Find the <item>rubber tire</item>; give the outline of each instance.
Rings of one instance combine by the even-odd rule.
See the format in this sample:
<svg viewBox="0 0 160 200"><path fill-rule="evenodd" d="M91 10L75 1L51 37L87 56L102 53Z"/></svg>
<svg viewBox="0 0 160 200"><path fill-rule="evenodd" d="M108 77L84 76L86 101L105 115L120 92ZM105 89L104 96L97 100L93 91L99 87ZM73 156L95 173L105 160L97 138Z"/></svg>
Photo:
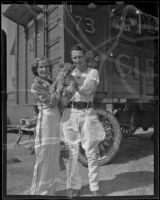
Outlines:
<svg viewBox="0 0 160 200"><path fill-rule="evenodd" d="M104 157L103 155L103 159L98 159L98 165L100 165L100 166L108 163L112 161L112 160L115 156L120 146L121 142L121 138L122 138L121 134L121 130L118 122L116 118L110 111L106 111L98 109L96 111L98 116L102 116L106 119L111 123L113 127L114 133L113 143L109 150L109 151ZM88 165L87 159L85 155L82 152L82 148L81 150L82 146L80 149L79 156L79 160L83 165L87 167Z"/></svg>

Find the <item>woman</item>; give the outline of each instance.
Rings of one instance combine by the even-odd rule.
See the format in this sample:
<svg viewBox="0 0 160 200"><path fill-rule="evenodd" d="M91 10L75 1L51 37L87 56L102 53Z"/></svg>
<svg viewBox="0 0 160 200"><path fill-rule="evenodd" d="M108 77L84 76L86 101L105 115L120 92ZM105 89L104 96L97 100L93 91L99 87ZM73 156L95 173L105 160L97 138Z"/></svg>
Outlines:
<svg viewBox="0 0 160 200"><path fill-rule="evenodd" d="M51 91L52 81L48 79L50 70L49 69L49 65L48 61L43 58L38 58L32 66L32 71L35 76L34 82L31 87L31 91L36 98L39 110L36 127L35 148L36 159L34 168L31 192L32 195L55 195L56 176L59 170L59 161L60 145L59 128L61 117L57 105L58 103L55 92Z"/></svg>

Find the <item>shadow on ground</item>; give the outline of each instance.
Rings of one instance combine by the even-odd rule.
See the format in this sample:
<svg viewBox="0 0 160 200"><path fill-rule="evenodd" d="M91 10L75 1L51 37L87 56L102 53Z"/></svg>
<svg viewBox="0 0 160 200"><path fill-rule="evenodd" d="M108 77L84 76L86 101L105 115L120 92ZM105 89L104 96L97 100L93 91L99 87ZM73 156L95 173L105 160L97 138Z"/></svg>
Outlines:
<svg viewBox="0 0 160 200"><path fill-rule="evenodd" d="M114 192L124 191L126 190L133 189L146 186L153 183L153 179L154 177L153 172L143 171L138 171L136 172L129 172L121 173L115 176L115 178L110 180L100 181L100 189L104 197ZM89 196L91 195L88 184L87 186L83 186L81 190L81 196ZM55 194L58 196L65 196L66 194L66 190L61 190L63 191L59 191Z"/></svg>
<svg viewBox="0 0 160 200"><path fill-rule="evenodd" d="M123 137L122 140L121 145L117 153L114 158L111 162L113 164L123 164L128 162L131 161L137 160L143 158L147 156L155 154L154 153L154 147L153 143L150 138L151 137L147 137L145 133L144 134L136 135L135 135L131 137Z"/></svg>
<svg viewBox="0 0 160 200"><path fill-rule="evenodd" d="M139 171L135 172L131 172L121 173L115 176L115 178L110 180L101 181L100 184L100 190L101 190L103 195L105 196L110 194L110 193L127 190L141 187L146 186L153 183L153 179L154 177L153 172L143 171ZM82 189L82 193L84 194L88 194L89 192L89 188L88 186L84 186Z"/></svg>

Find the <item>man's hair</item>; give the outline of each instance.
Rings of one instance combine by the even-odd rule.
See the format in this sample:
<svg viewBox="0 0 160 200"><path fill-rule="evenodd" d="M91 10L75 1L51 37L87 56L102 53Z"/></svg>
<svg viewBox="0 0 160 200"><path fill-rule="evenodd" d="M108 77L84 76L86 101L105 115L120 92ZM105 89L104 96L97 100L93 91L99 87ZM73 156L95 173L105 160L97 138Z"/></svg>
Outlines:
<svg viewBox="0 0 160 200"><path fill-rule="evenodd" d="M85 56L86 54L86 49L84 45L80 44L76 44L73 46L72 47L70 52L72 53L73 50L77 50L82 51Z"/></svg>

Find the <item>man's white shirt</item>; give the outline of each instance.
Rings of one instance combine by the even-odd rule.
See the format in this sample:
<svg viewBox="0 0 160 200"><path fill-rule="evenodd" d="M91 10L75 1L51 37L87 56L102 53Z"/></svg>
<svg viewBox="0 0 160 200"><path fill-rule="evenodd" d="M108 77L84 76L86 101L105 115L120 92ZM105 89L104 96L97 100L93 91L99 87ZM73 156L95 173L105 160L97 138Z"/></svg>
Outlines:
<svg viewBox="0 0 160 200"><path fill-rule="evenodd" d="M86 89L88 88L88 95L86 92L85 94L77 91L76 92L72 98L71 101L81 101L86 102L93 101L94 94L97 86L99 82L99 74L97 70L92 68L86 68L88 69L84 72L80 72L77 68L75 68L72 73L73 78L74 77L78 77L80 83L79 86L80 90ZM95 81L95 86L93 91L91 94L88 87L88 86L91 81Z"/></svg>

